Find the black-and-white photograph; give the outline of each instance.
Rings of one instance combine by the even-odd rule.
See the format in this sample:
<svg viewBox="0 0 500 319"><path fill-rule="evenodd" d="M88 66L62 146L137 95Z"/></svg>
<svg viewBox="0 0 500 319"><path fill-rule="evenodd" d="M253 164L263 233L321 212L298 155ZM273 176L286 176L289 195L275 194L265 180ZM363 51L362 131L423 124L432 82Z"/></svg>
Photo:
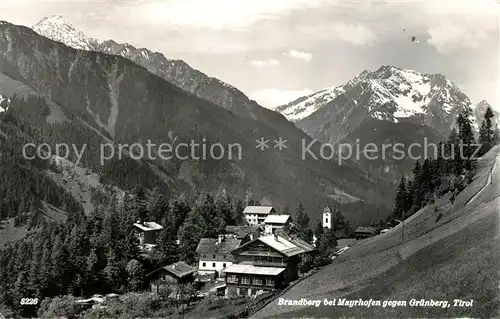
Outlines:
<svg viewBox="0 0 500 319"><path fill-rule="evenodd" d="M500 318L500 2L491 0L0 0L0 318L64 318L71 319L124 318L220 319L323 318Z"/></svg>

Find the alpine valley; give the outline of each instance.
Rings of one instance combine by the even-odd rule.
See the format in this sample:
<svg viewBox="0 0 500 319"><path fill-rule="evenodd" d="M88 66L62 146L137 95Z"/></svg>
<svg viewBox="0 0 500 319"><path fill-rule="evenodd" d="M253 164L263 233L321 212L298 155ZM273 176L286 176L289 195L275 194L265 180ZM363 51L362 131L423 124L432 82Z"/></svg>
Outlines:
<svg viewBox="0 0 500 319"><path fill-rule="evenodd" d="M147 189L159 189L168 194L195 194L199 191L214 193L223 188L234 198L254 200L277 207L302 203L312 218L318 219L326 203L337 206L354 225L382 219L389 215L392 199L381 195L394 189L395 185L388 181L371 177L354 161L344 161L341 166L334 161L302 157L302 145L310 142L311 138L280 114L262 107L233 87L193 69L182 61L171 60L160 54L111 41L98 41L86 37L59 16L44 19L32 29L0 21L0 91L4 120L0 126L2 134L1 154L6 157L0 166L3 178L0 188L1 209L4 228L1 232L3 243L24 236L25 231L17 231L12 218L24 215L34 198L41 199L40 218L64 219L66 210L81 207L88 215L94 208L95 194L102 191L120 194L139 185ZM231 144L238 143L242 149L242 158L217 160L175 159L164 161L157 158L138 159L127 148L121 149L121 156L100 163L100 145L108 143L126 145L137 143L144 145L150 140L153 144L190 142ZM26 160L21 151L26 142L51 144L66 143L79 149L86 147L80 162L75 167L77 156L72 152L69 158L57 157L53 148L49 160ZM263 151L255 147L261 136L272 141L280 137L287 142L287 148L280 151L272 146ZM318 145L310 149L318 154ZM16 190L7 185L19 185ZM21 196L10 196L14 192Z"/></svg>

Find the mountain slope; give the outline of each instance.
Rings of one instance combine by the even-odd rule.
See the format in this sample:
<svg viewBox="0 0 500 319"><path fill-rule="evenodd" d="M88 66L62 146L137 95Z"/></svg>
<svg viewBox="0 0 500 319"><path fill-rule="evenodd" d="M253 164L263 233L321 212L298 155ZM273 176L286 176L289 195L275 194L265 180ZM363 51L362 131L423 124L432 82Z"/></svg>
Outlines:
<svg viewBox="0 0 500 319"><path fill-rule="evenodd" d="M249 192L253 193L255 199L270 202L276 205L295 204L301 200L309 210L312 219L320 214L322 206L339 190L362 201L341 205L346 216L356 223L374 219L378 220L385 215L391 199L381 197L379 193L391 186L373 182L353 162L346 162L341 167L330 161L303 159L300 149L303 141L310 141L307 136L287 121L284 129L278 121L275 126L269 126L264 122L237 115L188 93L125 58L96 52L79 51L38 35L28 28L2 23L0 30L0 72L16 81L23 83L60 106L65 117L89 127L101 140L130 145L137 142L145 146L148 140L157 145L168 142L190 142L227 145L238 143L242 150L242 158L231 158L198 160L194 158L161 160L157 157L141 161L137 164L116 158L102 166L99 161L99 142L89 146L92 150L83 161L83 165L100 174L103 179L110 180L108 175L126 171L130 174L139 174L138 170L155 174L176 191L215 190L224 184L230 193L242 199ZM262 152L255 148L255 143L260 137L287 140L288 148L281 151L272 148ZM82 141L70 140L81 146ZM376 210L382 216L373 216Z"/></svg>
<svg viewBox="0 0 500 319"><path fill-rule="evenodd" d="M318 91L307 96L301 97L285 105L278 106L275 110L285 116L289 121L296 122L302 120L329 103L337 97L353 87L357 83L370 73L369 71L365 71L345 84L340 86L328 88Z"/></svg>
<svg viewBox="0 0 500 319"><path fill-rule="evenodd" d="M372 307L323 306L316 307L279 305L275 300L251 318L297 318L311 315L332 318L350 317L357 318L456 318L460 317L497 318L500 314L500 261L497 250L500 243L499 228L500 217L498 209L500 202L500 154L497 146L489 152L479 163L479 169L475 179L466 189L462 191L452 204L449 199L450 194L437 198L435 203L424 208L406 220L404 226L404 241L401 235L402 229L400 225L383 234L358 242L343 254L335 259L332 264L294 286L280 297L289 300L298 300L302 298L317 300L345 298L349 300L400 300L409 303L411 299L446 300L452 304L449 308L400 306ZM474 300L472 307L453 307L453 299Z"/></svg>
<svg viewBox="0 0 500 319"><path fill-rule="evenodd" d="M169 59L161 53L151 51L145 48L137 48L127 43L123 44L110 40L104 41L88 37L59 15L44 18L32 27L34 31L48 38L65 44L76 49L103 52L103 53L122 56L144 67L150 72L203 99L229 110L237 115L247 118L258 120L272 126L276 126L281 129L293 129L289 122L280 114L262 107L254 101L249 99L244 93L232 86L215 78L209 76L191 67L182 60Z"/></svg>
<svg viewBox="0 0 500 319"><path fill-rule="evenodd" d="M430 127L444 136L448 136L457 115L465 108L470 108L472 105L469 99L455 84L439 74L423 74L410 70L406 70L391 66L384 66L373 72L365 71L342 87L336 89L339 93L315 106L316 111L304 118L297 118L296 125L312 137L317 137L325 141L335 143L339 141L366 120L371 119L385 120L397 123L402 120L410 120ZM285 110L280 108L283 113L288 114L297 106L291 105Z"/></svg>

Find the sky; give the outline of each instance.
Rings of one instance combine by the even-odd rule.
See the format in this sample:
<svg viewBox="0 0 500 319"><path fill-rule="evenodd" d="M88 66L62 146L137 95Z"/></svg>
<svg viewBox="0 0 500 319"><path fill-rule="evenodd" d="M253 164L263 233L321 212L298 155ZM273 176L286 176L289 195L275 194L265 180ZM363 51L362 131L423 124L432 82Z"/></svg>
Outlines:
<svg viewBox="0 0 500 319"><path fill-rule="evenodd" d="M500 65L499 0L432 0L420 1L292 0L152 0L64 1L0 0L0 20L31 27L45 16L59 14L90 37L106 40L111 39L160 52L169 58L181 59L200 71L220 79L238 88L264 106L272 109L307 94L329 87L341 85L364 70L375 70L384 65L392 65L425 73L441 73L454 82L476 103L484 99L500 111L500 88L499 83ZM414 43L409 39L415 35L420 42Z"/></svg>

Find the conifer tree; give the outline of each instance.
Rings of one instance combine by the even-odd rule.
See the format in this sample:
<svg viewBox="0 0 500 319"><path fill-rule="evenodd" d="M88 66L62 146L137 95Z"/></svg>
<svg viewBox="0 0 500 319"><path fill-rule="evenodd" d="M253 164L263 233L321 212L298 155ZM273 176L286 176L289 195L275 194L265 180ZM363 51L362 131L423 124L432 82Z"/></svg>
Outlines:
<svg viewBox="0 0 500 319"><path fill-rule="evenodd" d="M407 208L408 190L407 192L406 185L406 181L404 175L401 179L399 184L397 193L394 204L393 213L394 218L401 218L401 217Z"/></svg>
<svg viewBox="0 0 500 319"><path fill-rule="evenodd" d="M475 139L470 116L471 112L469 107L465 107L462 113L458 116L457 120L458 130L458 136L460 143L460 156L464 163L464 169L471 170L473 166L473 161L471 157L474 151Z"/></svg>
<svg viewBox="0 0 500 319"><path fill-rule="evenodd" d="M246 225L246 223L247 223L243 213L244 209L243 202L240 200L238 200L234 210L234 215L233 220L235 221L235 225Z"/></svg>
<svg viewBox="0 0 500 319"><path fill-rule="evenodd" d="M206 226L205 221L197 209L193 209L188 216L179 230L180 250L180 259L188 263L193 263L195 260L195 254L197 246L200 240L206 232Z"/></svg>
<svg viewBox="0 0 500 319"><path fill-rule="evenodd" d="M481 154L484 154L495 144L496 140L495 134L495 130L493 126L492 120L494 116L492 109L488 107L485 112L483 121L482 121L479 133L479 144L481 144Z"/></svg>
<svg viewBox="0 0 500 319"><path fill-rule="evenodd" d="M314 234L316 237L318 241L320 239L324 232L323 226L321 221L317 221L315 229Z"/></svg>

